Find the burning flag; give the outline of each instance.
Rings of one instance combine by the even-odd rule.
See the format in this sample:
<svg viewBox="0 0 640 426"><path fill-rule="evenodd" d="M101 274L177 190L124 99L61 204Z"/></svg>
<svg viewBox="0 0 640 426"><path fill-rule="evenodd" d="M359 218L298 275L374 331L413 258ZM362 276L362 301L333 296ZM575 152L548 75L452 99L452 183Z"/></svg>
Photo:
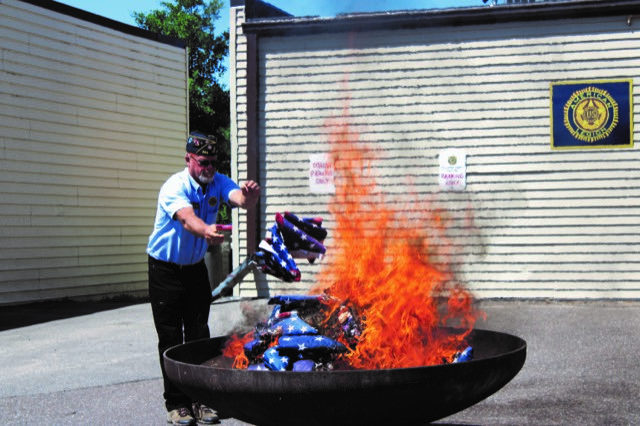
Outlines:
<svg viewBox="0 0 640 426"><path fill-rule="evenodd" d="M241 339L234 336L228 343L222 355L229 357L235 357L234 368L249 368L253 370L294 371L313 371L321 369L333 370L333 363L348 349L345 345L325 335L306 320L315 321L325 317L316 315L328 306L329 299L323 296L276 296L268 302L275 305L270 316L264 321L257 324L254 331ZM238 354L241 343L243 352Z"/></svg>
<svg viewBox="0 0 640 426"><path fill-rule="evenodd" d="M353 369L351 363L345 361L345 354L354 352L359 343L363 324L359 315L354 315L349 308L335 299L325 296L275 296L268 302L275 305L268 319L257 324L254 331L246 335L244 339L235 338L229 341L223 355L230 357L236 356L234 362L236 368L247 368L253 370L294 371L330 371L336 369ZM458 351L449 359L442 359L442 363L457 363L473 360L473 347L468 347L463 351ZM236 355L240 344L248 339L252 339L244 344L242 354ZM339 309L334 308L339 305Z"/></svg>

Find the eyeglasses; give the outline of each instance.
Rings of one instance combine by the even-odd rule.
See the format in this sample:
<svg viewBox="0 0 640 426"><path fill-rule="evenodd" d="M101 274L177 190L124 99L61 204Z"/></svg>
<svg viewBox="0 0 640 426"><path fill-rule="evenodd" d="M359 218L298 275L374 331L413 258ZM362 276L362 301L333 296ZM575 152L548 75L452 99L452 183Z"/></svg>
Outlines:
<svg viewBox="0 0 640 426"><path fill-rule="evenodd" d="M193 160L197 162L201 167L206 167L211 166L215 168L217 165L217 160L199 160L194 157L195 156L190 156Z"/></svg>

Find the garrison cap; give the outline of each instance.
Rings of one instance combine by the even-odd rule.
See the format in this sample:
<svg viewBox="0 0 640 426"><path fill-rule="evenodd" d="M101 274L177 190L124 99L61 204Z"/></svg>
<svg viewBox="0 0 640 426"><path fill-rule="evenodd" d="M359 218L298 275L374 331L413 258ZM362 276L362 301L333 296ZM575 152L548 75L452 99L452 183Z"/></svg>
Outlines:
<svg viewBox="0 0 640 426"><path fill-rule="evenodd" d="M211 135L206 135L202 133L198 132L191 132L187 138L186 151L197 155L206 156L210 156L217 155L217 149L215 137Z"/></svg>

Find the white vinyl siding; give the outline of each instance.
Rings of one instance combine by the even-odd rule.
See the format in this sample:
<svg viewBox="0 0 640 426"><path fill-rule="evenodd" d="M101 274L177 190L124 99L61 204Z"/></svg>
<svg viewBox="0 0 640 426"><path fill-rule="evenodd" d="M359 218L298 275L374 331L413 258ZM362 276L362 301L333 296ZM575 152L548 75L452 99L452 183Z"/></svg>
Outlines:
<svg viewBox="0 0 640 426"><path fill-rule="evenodd" d="M259 36L259 125L260 174L266 202L262 228L270 227L275 213L289 210L301 215L324 215L331 236L332 221L327 211L328 196L309 193L309 155L328 151L326 122L347 113L361 140L370 141L376 150L380 189L392 196L411 191L408 197L435 198L435 204L450 211L452 243L458 254L453 261L460 279L482 298L639 298L640 294L640 157L637 148L554 151L550 149L550 82L572 80L634 79L634 123L640 112L637 101L640 54L640 35L627 25L627 16L426 28L282 36ZM438 183L438 153L447 148L463 149L467 155L467 189L459 193L441 193ZM318 266L302 264L303 283L288 284L269 278L270 288L276 293L305 291L313 282Z"/></svg>
<svg viewBox="0 0 640 426"><path fill-rule="evenodd" d="M0 198L0 304L72 297L103 297L146 292L147 282L145 247L153 224L158 189L168 176L181 168L187 124L186 52L183 48L132 35L67 15L16 0L0 1Z"/></svg>

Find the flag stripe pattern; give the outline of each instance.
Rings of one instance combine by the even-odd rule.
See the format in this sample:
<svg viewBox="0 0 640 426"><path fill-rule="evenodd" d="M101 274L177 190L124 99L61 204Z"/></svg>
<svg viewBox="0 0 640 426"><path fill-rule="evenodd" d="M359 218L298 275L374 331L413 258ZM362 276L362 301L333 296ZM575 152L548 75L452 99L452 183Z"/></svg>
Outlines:
<svg viewBox="0 0 640 426"><path fill-rule="evenodd" d="M305 258L312 263L327 252L323 242L327 235L327 231L322 226L322 218L300 218L289 211L284 214L276 213L274 224L269 228L270 236L262 241L253 257L257 266L262 272L273 276L287 282L300 282L301 274L294 258Z"/></svg>

